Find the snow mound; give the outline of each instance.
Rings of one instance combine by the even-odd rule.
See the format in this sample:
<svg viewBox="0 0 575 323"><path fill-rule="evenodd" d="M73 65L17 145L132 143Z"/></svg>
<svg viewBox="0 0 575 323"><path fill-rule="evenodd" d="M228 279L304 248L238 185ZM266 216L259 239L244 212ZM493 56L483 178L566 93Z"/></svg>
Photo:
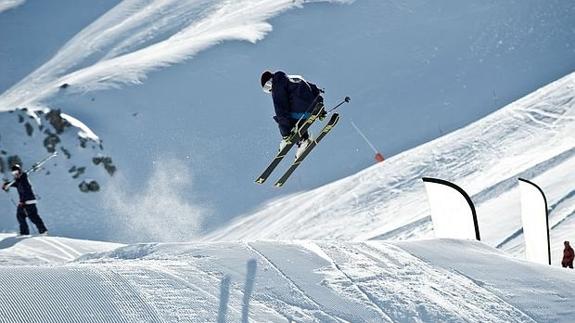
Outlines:
<svg viewBox="0 0 575 323"><path fill-rule="evenodd" d="M0 266L33 266L62 264L74 260L87 253L108 251L122 246L121 244L83 240L78 240L66 238L46 236L18 236L14 234L1 233L0 236Z"/></svg>
<svg viewBox="0 0 575 323"><path fill-rule="evenodd" d="M427 321L523 322L546 321L568 322L575 312L569 302L575 296L572 272L516 260L480 243L454 240L430 240L413 242L391 243L379 241L359 242L315 242L311 241L153 244L128 245L109 252L93 253L62 265L40 266L0 266L0 287L4 292L0 294L1 316L8 321L47 322L111 321L118 322L211 322L218 321L291 322L386 322Z"/></svg>

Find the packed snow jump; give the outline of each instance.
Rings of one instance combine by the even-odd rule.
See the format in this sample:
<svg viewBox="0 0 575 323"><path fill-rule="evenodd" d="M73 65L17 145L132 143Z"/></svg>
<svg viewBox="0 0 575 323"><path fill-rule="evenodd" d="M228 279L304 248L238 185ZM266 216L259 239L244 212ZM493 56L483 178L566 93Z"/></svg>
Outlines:
<svg viewBox="0 0 575 323"><path fill-rule="evenodd" d="M274 119L277 123L282 137L278 152L272 161L255 181L258 185L264 183L294 145L298 147L295 154L295 159L291 165L276 182L275 187L282 187L296 169L317 145L337 124L339 120L339 114L333 113L316 138L311 137L308 131L317 119L322 121L342 104L350 102L350 98L346 96L343 101L330 110L325 109L322 95L323 91L314 84L297 75L288 75L281 71L274 72L266 71L261 75L260 81L263 91L272 95L275 113Z"/></svg>

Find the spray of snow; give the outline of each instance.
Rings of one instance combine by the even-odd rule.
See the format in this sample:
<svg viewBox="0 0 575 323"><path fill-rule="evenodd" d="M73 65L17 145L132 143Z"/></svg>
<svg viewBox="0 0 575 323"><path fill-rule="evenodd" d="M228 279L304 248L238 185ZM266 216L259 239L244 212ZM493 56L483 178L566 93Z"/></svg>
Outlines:
<svg viewBox="0 0 575 323"><path fill-rule="evenodd" d="M0 0L0 13L17 7L25 3L25 0Z"/></svg>
<svg viewBox="0 0 575 323"><path fill-rule="evenodd" d="M119 233L128 240L180 241L193 239L199 228L202 220L208 213L208 209L186 200L182 196L182 192L191 188L191 175L185 165L180 161L169 159L157 163L147 184L138 192L132 192L126 189L127 184L120 178L110 183L104 195L105 207L118 217L122 225L118 225L119 230L128 231Z"/></svg>
<svg viewBox="0 0 575 323"><path fill-rule="evenodd" d="M118 87L123 84L140 83L150 71L180 62L191 57L200 51L226 40L243 40L255 43L271 31L272 27L266 20L286 10L301 7L304 3L320 1L286 0L253 0L221 1L193 0L186 1L174 0L128 0L121 3L79 33L60 49L52 59L0 96L0 110L8 110L18 106L27 106L63 91L75 93ZM334 0L326 2L351 2L344 0Z"/></svg>

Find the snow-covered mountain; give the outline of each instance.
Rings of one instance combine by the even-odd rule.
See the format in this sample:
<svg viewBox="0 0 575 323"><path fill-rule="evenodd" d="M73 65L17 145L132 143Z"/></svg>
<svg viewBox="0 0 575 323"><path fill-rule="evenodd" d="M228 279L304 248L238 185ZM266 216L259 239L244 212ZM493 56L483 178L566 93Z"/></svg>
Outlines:
<svg viewBox="0 0 575 323"><path fill-rule="evenodd" d="M317 189L270 202L255 214L243 217L231 225L208 236L208 240L267 239L332 239L355 240L378 239L403 239L428 237L432 234L431 222L422 177L437 177L455 182L469 193L478 210L478 218L483 240L490 244L521 253L520 212L517 177L525 177L539 183L547 194L550 207L551 238L553 243L554 263L560 262L563 243L573 231L575 166L575 72L466 127L409 151L402 153L357 174Z"/></svg>
<svg viewBox="0 0 575 323"><path fill-rule="evenodd" d="M567 271L517 260L480 243L448 240L390 243L376 241L364 242L322 242L300 241L286 242L143 244L123 246L49 237L34 237L26 239L2 236L0 242L0 289L0 322L249 322L452 322L461 321L490 322L569 322L575 313L570 301L575 297L573 274ZM99 253L86 254L70 261L71 256L100 249ZM7 265L6 260L20 262L21 266Z"/></svg>
<svg viewBox="0 0 575 323"><path fill-rule="evenodd" d="M10 166L18 164L27 169L31 168L34 161L41 162L46 155L54 153L61 155L67 161L66 166L71 165L68 171L73 179L82 180L76 182L78 190L85 193L99 191L100 184L95 180L86 180L88 178L96 176L101 178L101 174L95 174L93 169L102 168L110 177L117 171L112 159L104 154L104 149L101 140L87 127L78 120L57 110L43 110L31 111L24 109L2 113L1 120L5 123L0 126L3 141L1 145L0 170L6 177L10 177ZM18 151L28 158L27 163L19 156ZM44 166L46 176L51 172ZM51 161L51 165L58 165L58 161Z"/></svg>
<svg viewBox="0 0 575 323"><path fill-rule="evenodd" d="M104 221L100 218L87 217L78 212L78 208L66 208L51 203L60 199L59 195L64 192L68 200L67 205L83 205L96 207L94 197L116 172L116 167L112 158L105 152L103 142L88 127L78 120L57 110L46 109L34 111L23 109L0 113L0 171L5 180L13 180L9 168L15 164L20 164L25 170L31 168L35 162L42 160L52 153L59 154L29 176L38 198L40 214L44 215L49 229L65 223L65 227L58 228L57 232L74 235L77 227L87 226L96 233L101 234ZM17 226L15 219L16 209L15 204L20 200L14 188L7 194L3 194L0 204L5 214L0 220L0 226L5 230L14 231Z"/></svg>

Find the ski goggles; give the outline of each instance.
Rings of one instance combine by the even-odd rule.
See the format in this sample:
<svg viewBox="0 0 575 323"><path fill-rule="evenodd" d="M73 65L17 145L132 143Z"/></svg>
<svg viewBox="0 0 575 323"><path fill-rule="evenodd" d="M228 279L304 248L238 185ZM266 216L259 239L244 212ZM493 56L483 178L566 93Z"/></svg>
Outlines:
<svg viewBox="0 0 575 323"><path fill-rule="evenodd" d="M264 85L262 89L264 92L270 94L272 91L272 79L271 79L267 81Z"/></svg>

